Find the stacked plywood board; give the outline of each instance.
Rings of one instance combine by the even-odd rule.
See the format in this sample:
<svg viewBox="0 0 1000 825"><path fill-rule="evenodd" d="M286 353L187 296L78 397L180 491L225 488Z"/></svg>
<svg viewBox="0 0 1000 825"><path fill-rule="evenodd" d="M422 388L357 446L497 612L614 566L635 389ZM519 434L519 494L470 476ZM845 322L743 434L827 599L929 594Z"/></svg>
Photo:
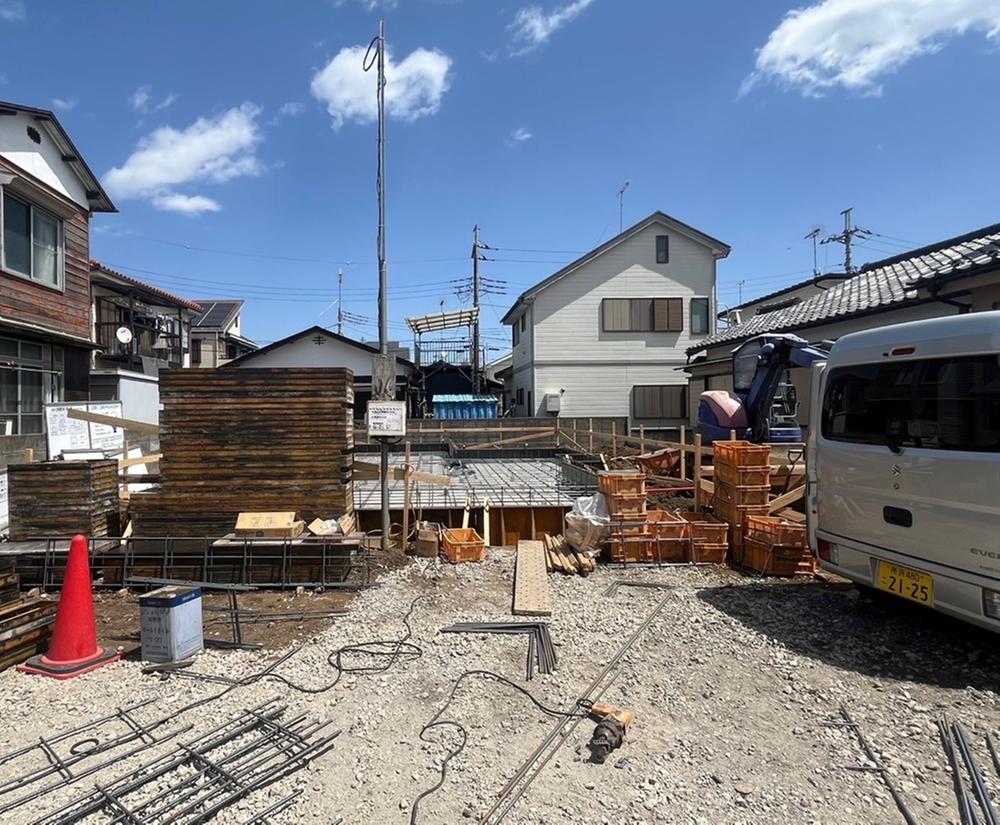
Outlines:
<svg viewBox="0 0 1000 825"><path fill-rule="evenodd" d="M120 535L118 464L116 460L69 461L59 460L8 466L10 537L12 541L25 541L35 538L62 537L80 533L93 537Z"/></svg>
<svg viewBox="0 0 1000 825"><path fill-rule="evenodd" d="M135 536L210 536L231 532L240 511L297 511L302 519L339 517L354 509L350 477L353 460L353 377L350 370L309 368L231 369L175 369L160 373L160 437L162 485L157 489L132 496L130 504Z"/></svg>
<svg viewBox="0 0 1000 825"><path fill-rule="evenodd" d="M19 580L10 561L0 564L0 671L21 662L46 649L49 640L58 602L21 596L19 590Z"/></svg>

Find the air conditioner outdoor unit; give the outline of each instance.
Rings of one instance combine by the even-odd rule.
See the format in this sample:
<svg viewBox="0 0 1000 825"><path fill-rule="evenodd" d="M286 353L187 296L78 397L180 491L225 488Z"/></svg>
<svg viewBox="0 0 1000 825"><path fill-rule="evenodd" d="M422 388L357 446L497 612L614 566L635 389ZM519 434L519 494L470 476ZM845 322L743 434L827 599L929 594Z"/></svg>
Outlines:
<svg viewBox="0 0 1000 825"><path fill-rule="evenodd" d="M546 412L551 413L556 413L560 412L561 404L561 395L557 393L553 394L546 394L544 398L545 408Z"/></svg>

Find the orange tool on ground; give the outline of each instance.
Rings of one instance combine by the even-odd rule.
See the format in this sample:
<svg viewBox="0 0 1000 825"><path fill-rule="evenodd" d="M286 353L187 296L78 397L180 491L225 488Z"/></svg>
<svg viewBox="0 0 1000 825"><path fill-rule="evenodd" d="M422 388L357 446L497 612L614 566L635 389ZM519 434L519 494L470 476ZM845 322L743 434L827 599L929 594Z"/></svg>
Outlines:
<svg viewBox="0 0 1000 825"><path fill-rule="evenodd" d="M611 706L595 703L590 708L590 715L599 720L589 745L591 752L591 761L597 764L603 764L609 754L620 746L624 740L625 734L634 721L635 717L634 713L625 709L618 709Z"/></svg>

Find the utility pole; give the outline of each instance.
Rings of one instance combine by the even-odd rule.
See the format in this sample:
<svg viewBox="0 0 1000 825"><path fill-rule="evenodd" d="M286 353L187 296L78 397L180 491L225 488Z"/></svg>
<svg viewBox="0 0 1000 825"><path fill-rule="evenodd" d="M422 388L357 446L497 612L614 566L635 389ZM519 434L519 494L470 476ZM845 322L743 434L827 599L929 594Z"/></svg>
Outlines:
<svg viewBox="0 0 1000 825"><path fill-rule="evenodd" d="M630 181L626 180L618 192L619 204L619 235L623 230L623 210L624 196L626 191L630 185Z"/></svg>
<svg viewBox="0 0 1000 825"><path fill-rule="evenodd" d="M384 20L380 20L377 36L371 41L363 61L363 69L367 72L377 63L377 183L378 217L377 248L379 286L378 291L378 326L379 344L378 353L373 362L372 385L372 400L377 401L395 401L395 359L389 357L388 342L388 317L386 242L386 170L385 147L385 29ZM381 549L388 552L390 534L388 444L384 437L379 439L380 453Z"/></svg>
<svg viewBox="0 0 1000 825"><path fill-rule="evenodd" d="M743 289L747 282L745 279L742 279L737 282L738 292L738 303L740 306L743 302Z"/></svg>
<svg viewBox="0 0 1000 825"><path fill-rule="evenodd" d="M853 209L849 207L841 212L844 217L844 230L841 234L829 236L820 243L824 244L835 242L845 244L845 257L844 266L845 274L849 276L855 274L852 256L852 243L855 236L862 238L870 237L873 233L869 230L862 228L853 225L852 215Z"/></svg>
<svg viewBox="0 0 1000 825"><path fill-rule="evenodd" d="M343 305L342 296L343 274L342 268L338 270L338 308L337 329L338 335L343 335Z"/></svg>
<svg viewBox="0 0 1000 825"><path fill-rule="evenodd" d="M818 278L820 275L818 264L818 238L821 232L821 227L816 227L803 238L812 240L813 256L813 274L814 278Z"/></svg>
<svg viewBox="0 0 1000 825"><path fill-rule="evenodd" d="M479 228L476 224L473 231L472 259L473 263L472 284L472 303L475 310L477 310L473 328L472 361L472 374L473 392L478 394L480 390L480 324L478 312L480 300L480 287L479 264L480 257Z"/></svg>

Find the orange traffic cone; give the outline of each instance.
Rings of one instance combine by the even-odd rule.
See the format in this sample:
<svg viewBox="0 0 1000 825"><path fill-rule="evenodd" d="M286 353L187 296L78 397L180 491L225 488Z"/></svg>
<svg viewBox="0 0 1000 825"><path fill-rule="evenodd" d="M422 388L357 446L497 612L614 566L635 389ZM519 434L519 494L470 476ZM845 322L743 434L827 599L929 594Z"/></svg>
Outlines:
<svg viewBox="0 0 1000 825"><path fill-rule="evenodd" d="M35 656L18 666L18 670L26 673L49 676L58 679L69 679L118 660L121 655L116 651L106 650L97 644L95 619L89 565L87 538L81 534L72 538L64 580L57 611L52 640L46 654Z"/></svg>

